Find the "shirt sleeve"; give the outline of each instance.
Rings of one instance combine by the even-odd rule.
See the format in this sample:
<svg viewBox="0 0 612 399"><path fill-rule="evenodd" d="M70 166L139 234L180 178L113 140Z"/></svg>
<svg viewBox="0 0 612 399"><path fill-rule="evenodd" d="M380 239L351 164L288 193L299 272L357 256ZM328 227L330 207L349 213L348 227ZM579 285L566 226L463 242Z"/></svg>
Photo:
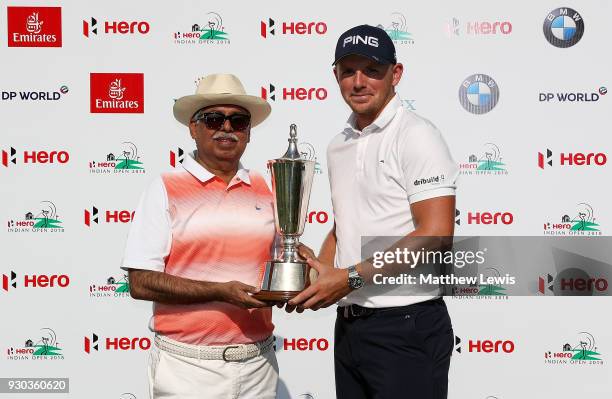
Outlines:
<svg viewBox="0 0 612 399"><path fill-rule="evenodd" d="M409 203L413 203L432 198L443 196L455 195L456 183L459 172L458 164L453 160L447 145L439 130L428 121L423 121L412 127L409 133L404 136L404 143L400 145L400 161Z"/></svg>
<svg viewBox="0 0 612 399"><path fill-rule="evenodd" d="M163 272L165 268L165 261L170 251L172 236L167 194L162 180L159 176L148 187L141 196L131 224L121 268L125 270L132 269L143 269Z"/></svg>

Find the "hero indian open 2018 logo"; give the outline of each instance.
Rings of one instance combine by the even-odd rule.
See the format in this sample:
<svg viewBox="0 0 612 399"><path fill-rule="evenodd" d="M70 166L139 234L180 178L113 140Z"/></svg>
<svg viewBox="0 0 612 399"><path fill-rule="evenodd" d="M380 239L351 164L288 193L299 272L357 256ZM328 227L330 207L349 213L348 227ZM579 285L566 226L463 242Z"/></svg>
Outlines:
<svg viewBox="0 0 612 399"><path fill-rule="evenodd" d="M89 289L89 298L130 298L130 293L129 276L125 272L121 277L117 277L111 276L107 278L105 284L90 284Z"/></svg>
<svg viewBox="0 0 612 399"><path fill-rule="evenodd" d="M60 217L57 212L57 208L53 202L49 201L41 201L40 209L41 210L35 213L30 211L26 212L23 218L19 218L9 219L7 222L7 231L10 233L23 233L34 232L49 233L64 232L64 228Z"/></svg>
<svg viewBox="0 0 612 399"><path fill-rule="evenodd" d="M40 338L34 339L29 338L25 340L23 346L11 346L6 349L7 360L63 360L64 356L60 344L57 339L55 331L50 328L41 328Z"/></svg>
<svg viewBox="0 0 612 399"><path fill-rule="evenodd" d="M468 162L464 162L459 164L461 175L508 175L507 166L502 160L500 148L494 143L485 143L479 155L473 153L468 156Z"/></svg>

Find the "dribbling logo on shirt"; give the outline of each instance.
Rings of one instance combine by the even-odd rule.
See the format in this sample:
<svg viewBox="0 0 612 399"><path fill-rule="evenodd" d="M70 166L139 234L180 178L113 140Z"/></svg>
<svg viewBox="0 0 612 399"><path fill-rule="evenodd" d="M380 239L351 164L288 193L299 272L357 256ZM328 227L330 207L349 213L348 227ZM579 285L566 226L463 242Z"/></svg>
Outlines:
<svg viewBox="0 0 612 399"><path fill-rule="evenodd" d="M483 114L489 112L496 106L499 99L499 87L493 78L484 74L473 74L466 78L461 85L459 89L459 100L464 109L469 112L475 114Z"/></svg>
<svg viewBox="0 0 612 399"><path fill-rule="evenodd" d="M543 25L543 29L545 37L549 43L556 47L565 48L573 46L580 41L584 33L584 22L580 14L576 11L570 8L557 8L549 13L545 19Z"/></svg>

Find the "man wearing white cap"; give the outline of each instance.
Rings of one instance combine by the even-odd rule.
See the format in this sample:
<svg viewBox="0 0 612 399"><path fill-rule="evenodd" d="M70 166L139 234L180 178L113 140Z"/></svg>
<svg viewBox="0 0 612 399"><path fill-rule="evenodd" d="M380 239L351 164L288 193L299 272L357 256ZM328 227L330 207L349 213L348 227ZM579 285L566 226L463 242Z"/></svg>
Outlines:
<svg viewBox="0 0 612 399"><path fill-rule="evenodd" d="M271 308L251 296L260 284L265 262L270 256L275 234L271 192L260 174L244 168L240 159L250 139L250 129L265 120L271 111L270 105L259 97L247 95L238 77L227 74L214 74L201 79L195 94L177 99L173 109L175 118L188 127L197 149L186 157L181 167L154 180L141 197L128 237L122 268L129 271L131 297L154 302L150 329L156 333L149 370L150 390L152 398L276 398L278 367L273 348Z"/></svg>

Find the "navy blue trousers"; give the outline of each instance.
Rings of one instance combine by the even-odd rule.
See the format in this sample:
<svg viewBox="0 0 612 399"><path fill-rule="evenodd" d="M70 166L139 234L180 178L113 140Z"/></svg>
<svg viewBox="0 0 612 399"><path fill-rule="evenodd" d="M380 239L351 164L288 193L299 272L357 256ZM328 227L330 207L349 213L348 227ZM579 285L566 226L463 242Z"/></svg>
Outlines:
<svg viewBox="0 0 612 399"><path fill-rule="evenodd" d="M454 345L454 335L449 315L443 299L437 299L402 307L389 308L361 317L344 316L344 308L339 307L335 328L335 370L336 398L341 399L447 399L448 375L450 360Z"/></svg>

